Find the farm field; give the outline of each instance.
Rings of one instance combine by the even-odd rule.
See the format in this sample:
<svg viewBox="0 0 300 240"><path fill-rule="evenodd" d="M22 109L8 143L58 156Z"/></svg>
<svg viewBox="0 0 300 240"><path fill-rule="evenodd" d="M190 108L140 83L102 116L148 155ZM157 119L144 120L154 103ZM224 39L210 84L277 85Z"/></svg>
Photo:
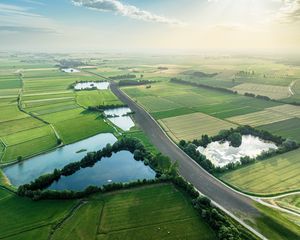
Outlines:
<svg viewBox="0 0 300 240"><path fill-rule="evenodd" d="M86 108L90 106L98 106L103 105L101 106L111 105L115 105L122 104L113 93L109 90L105 90L97 91L99 90L95 90L91 91L77 91L76 93L76 97L77 103L81 106L86 107Z"/></svg>
<svg viewBox="0 0 300 240"><path fill-rule="evenodd" d="M249 125L257 127L258 126L270 124L278 122L280 122L294 118L298 118L299 120L300 114L300 108L299 106L287 105L282 105L278 106L267 108L265 110L238 116L227 118L227 120L233 122L243 125Z"/></svg>
<svg viewBox="0 0 300 240"><path fill-rule="evenodd" d="M220 178L224 181L237 188L245 192L262 195L276 194L286 192L299 190L300 186L300 162L298 161L300 152L299 148L298 150L293 151L270 158L241 168L236 170L231 171L227 173L220 175Z"/></svg>
<svg viewBox="0 0 300 240"><path fill-rule="evenodd" d="M272 99L282 99L287 98L292 95L291 94L288 87L282 86L270 85L262 84L244 83L233 87L232 90L237 92L242 95L246 93L252 93L256 95L266 96Z"/></svg>
<svg viewBox="0 0 300 240"><path fill-rule="evenodd" d="M268 131L276 135L283 136L283 137L290 138L298 142L300 142L300 119L298 118L293 118L286 120L282 121L260 126L257 128L262 129Z"/></svg>
<svg viewBox="0 0 300 240"><path fill-rule="evenodd" d="M269 107L274 107L282 104L273 102L236 95L224 92L181 84L177 84L168 82L162 82L160 83L152 84L150 89L145 88L145 86L127 87L122 88L125 92L139 103L143 105L148 111L160 118L160 115L164 116L164 114L172 111L176 113L177 109L181 112L186 111L201 112L221 118L239 115L242 113L249 113L259 111Z"/></svg>
<svg viewBox="0 0 300 240"><path fill-rule="evenodd" d="M163 127L168 134L172 137L174 141L178 142L181 140L193 140L201 137L202 135L207 134L210 136L216 135L220 130L234 128L237 126L230 123L210 116L205 114L199 113L193 113L189 114L175 117L161 119L159 122Z"/></svg>
<svg viewBox="0 0 300 240"><path fill-rule="evenodd" d="M153 237L160 239L170 238L177 239L217 239L214 233L210 228L200 217L193 208L189 200L186 196L171 185L155 185L137 188L130 191L118 191L102 195L97 194L90 197L74 211L74 208L78 201L72 200L60 201L52 200L34 201L24 198L20 198L5 190L0 189L0 212L2 217L0 220L0 238L5 240L10 239L20 239L25 240L35 238L43 240L49 238L50 232L53 232L52 239L61 239L63 240L74 239L153 239ZM53 231L52 228L66 218L58 228Z"/></svg>
<svg viewBox="0 0 300 240"><path fill-rule="evenodd" d="M65 201L57 201L53 200L45 201L40 201L36 202L26 198L22 198L15 195L5 190L0 189L0 216L1 214L0 223L0 239L21 239L28 240L34 237L40 239L47 239L48 232L44 230L50 230L51 225L56 223L60 219L64 217L71 209L74 205L75 201L71 200Z"/></svg>
<svg viewBox="0 0 300 240"><path fill-rule="evenodd" d="M102 195L96 195L78 211L64 224L54 234L54 239L82 239L83 236L89 236L89 239L95 238L100 240L105 239L164 239L168 238L173 239L216 239L215 235L196 213L189 202L183 194L171 185L159 185L140 188L130 191Z"/></svg>

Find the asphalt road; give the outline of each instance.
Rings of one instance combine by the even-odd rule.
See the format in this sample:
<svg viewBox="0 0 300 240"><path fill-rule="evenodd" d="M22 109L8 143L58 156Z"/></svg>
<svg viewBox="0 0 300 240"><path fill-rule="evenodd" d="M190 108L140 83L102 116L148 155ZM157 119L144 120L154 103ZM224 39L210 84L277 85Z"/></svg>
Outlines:
<svg viewBox="0 0 300 240"><path fill-rule="evenodd" d="M157 148L160 152L174 160L179 162L179 172L184 178L195 186L199 191L224 208L228 211L234 214L242 214L255 216L260 215L258 211L252 204L254 203L252 199L233 190L220 182L200 167L170 140L158 124L146 111L119 89L116 83L112 83L110 87L112 91L117 97L131 108L131 110L135 112L134 119L139 126L147 135L151 141Z"/></svg>

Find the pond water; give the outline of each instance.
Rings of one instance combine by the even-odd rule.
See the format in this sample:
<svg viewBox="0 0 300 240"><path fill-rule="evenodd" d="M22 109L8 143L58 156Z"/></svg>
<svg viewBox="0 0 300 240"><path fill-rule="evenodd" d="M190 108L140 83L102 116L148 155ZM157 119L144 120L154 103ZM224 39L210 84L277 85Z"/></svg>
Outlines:
<svg viewBox="0 0 300 240"><path fill-rule="evenodd" d="M114 124L123 130L126 131L130 130L134 125L134 123L130 116L123 116L131 112L131 109L127 107L121 107L119 108L109 109L104 111L104 114L107 116L114 116L112 117L108 117L109 120Z"/></svg>
<svg viewBox="0 0 300 240"><path fill-rule="evenodd" d="M3 169L4 172L10 181L12 185L18 186L23 184L28 183L33 180L46 173L52 172L55 168L60 169L66 165L71 162L75 162L81 160L88 152L97 151L105 147L108 143L112 144L117 141L114 135L110 133L106 133L104 134L99 134L95 136L89 138L69 145L64 146L53 151L42 155L37 156L20 163L9 166Z"/></svg>
<svg viewBox="0 0 300 240"><path fill-rule="evenodd" d="M239 148L235 148L229 145L229 142L219 143L221 142L213 142L209 144L206 148L201 147L201 146L196 149L204 155L216 166L223 167L229 163L236 162L240 161L241 157L250 156L248 157L253 158L261 154L263 151L267 151L271 149L277 149L277 145L271 142L267 142L257 137L249 135L242 135L242 143Z"/></svg>
<svg viewBox="0 0 300 240"><path fill-rule="evenodd" d="M80 90L96 88L99 90L104 90L108 89L109 85L109 82L83 82L81 83L77 83L74 87L75 90Z"/></svg>
<svg viewBox="0 0 300 240"><path fill-rule="evenodd" d="M66 68L61 70L64 72L69 73L76 73L81 72L79 70L72 68Z"/></svg>
<svg viewBox="0 0 300 240"><path fill-rule="evenodd" d="M84 189L89 186L100 186L112 183L117 183L121 182L124 183L138 180L147 179L154 179L156 174L150 167L145 165L142 161L137 161L133 158L133 154L127 151L121 151L114 154L109 158L103 158L92 167L83 168L78 171L72 175L68 176L62 176L58 181L54 183L48 188L54 190L71 190L80 191Z"/></svg>

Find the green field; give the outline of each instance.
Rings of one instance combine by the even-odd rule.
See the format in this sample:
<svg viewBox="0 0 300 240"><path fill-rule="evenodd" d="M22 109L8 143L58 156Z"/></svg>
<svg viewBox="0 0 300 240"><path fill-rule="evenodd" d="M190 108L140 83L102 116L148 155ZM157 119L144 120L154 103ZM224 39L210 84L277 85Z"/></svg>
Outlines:
<svg viewBox="0 0 300 240"><path fill-rule="evenodd" d="M284 192L293 191L299 190L300 186L300 164L299 157L300 151L299 149L261 161L224 174L220 176L222 180L239 189L245 192L262 195L275 194Z"/></svg>
<svg viewBox="0 0 300 240"><path fill-rule="evenodd" d="M152 187L140 188L135 190L109 194L102 196L95 196L79 210L64 224L54 234L54 239L97 239L101 240L116 239L177 239L216 239L213 232L210 229L200 218L182 193L170 185L161 185Z"/></svg>
<svg viewBox="0 0 300 240"><path fill-rule="evenodd" d="M121 104L121 103L115 95L109 90L103 90L97 91L99 90L94 90L92 91L77 91L76 94L77 103L82 106L84 107L106 105L114 105Z"/></svg>
<svg viewBox="0 0 300 240"><path fill-rule="evenodd" d="M75 203L74 201L43 201L35 202L29 199L23 198L18 197L13 194L1 189L0 190L0 239L32 239L34 236L39 239L46 239L48 233L44 230L49 230L52 224L56 223L60 219L64 217Z"/></svg>
<svg viewBox="0 0 300 240"><path fill-rule="evenodd" d="M63 121L55 122L53 125L58 132L64 143L67 144L72 143L97 134L99 133L114 132L113 128L106 123L98 114L92 113L83 113L85 114L79 115L75 118L71 118Z"/></svg>
<svg viewBox="0 0 300 240"><path fill-rule="evenodd" d="M134 189L130 191L122 191L110 193L103 195L100 194L91 196L78 208L72 210L77 201L70 200L62 201L41 201L35 202L25 198L18 197L11 193L0 189L0 239L20 239L24 240L36 238L43 240L49 239L50 230L53 234L52 239L124 239L217 239L210 227L204 222L193 208L189 200L186 196L171 185L154 185L146 187Z"/></svg>
<svg viewBox="0 0 300 240"><path fill-rule="evenodd" d="M236 125L213 117L205 114L199 113L193 113L189 114L175 117L166 118L159 120L159 122L172 139L177 142L181 140L188 140L193 141L191 140L197 139L206 134L210 136L213 136L219 133L221 130L226 129L235 128Z"/></svg>
<svg viewBox="0 0 300 240"><path fill-rule="evenodd" d="M276 135L282 136L284 137L293 139L299 142L300 142L300 119L298 118L293 118L291 119L290 119L274 123L260 126L259 129L262 129L270 132Z"/></svg>
<svg viewBox="0 0 300 240"><path fill-rule="evenodd" d="M300 213L300 194L294 194L296 195L285 196L287 197L277 198L275 201L275 203L281 207L292 210L293 211ZM299 219L299 223L300 225L300 221Z"/></svg>
<svg viewBox="0 0 300 240"><path fill-rule="evenodd" d="M256 203L256 208L261 212L261 216L254 219L256 220L249 220L249 224L253 226L260 231L263 235L269 239L276 240L294 240L300 238L300 227L298 226L286 216L286 214L260 204Z"/></svg>

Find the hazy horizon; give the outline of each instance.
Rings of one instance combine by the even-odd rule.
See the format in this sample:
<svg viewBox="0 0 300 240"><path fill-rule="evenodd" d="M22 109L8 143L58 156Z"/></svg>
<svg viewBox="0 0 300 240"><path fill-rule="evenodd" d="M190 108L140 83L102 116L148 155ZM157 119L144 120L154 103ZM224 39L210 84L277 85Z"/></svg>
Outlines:
<svg viewBox="0 0 300 240"><path fill-rule="evenodd" d="M0 4L0 51L66 52L87 51L153 52L168 52L189 53L205 51L210 52L237 52L296 53L300 53L299 43L300 39L300 0L203 0L199 1L191 0L140 1L134 0L57 0L50 1L42 0L3 0Z"/></svg>

